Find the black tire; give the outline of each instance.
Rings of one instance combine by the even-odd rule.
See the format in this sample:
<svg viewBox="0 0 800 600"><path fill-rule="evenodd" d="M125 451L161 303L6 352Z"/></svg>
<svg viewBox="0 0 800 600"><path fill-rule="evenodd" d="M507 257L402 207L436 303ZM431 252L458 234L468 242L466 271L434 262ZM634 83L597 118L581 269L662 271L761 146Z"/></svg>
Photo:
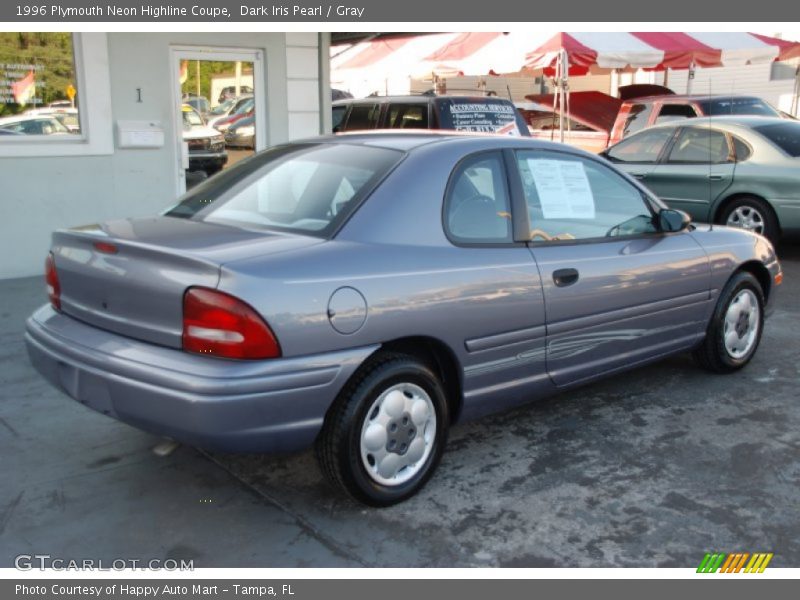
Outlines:
<svg viewBox="0 0 800 600"><path fill-rule="evenodd" d="M439 464L446 442L449 420L449 412L444 390L439 378L430 367L412 356L396 353L379 353L358 369L329 410L315 447L317 458L322 470L331 483L355 499L368 505L380 507L392 505L407 499L422 488ZM383 392L400 383L409 383L419 387L429 396L435 410L436 424L432 448L412 478L396 485L384 485L368 473L361 455L361 431L373 404Z"/></svg>
<svg viewBox="0 0 800 600"><path fill-rule="evenodd" d="M780 239L780 227L776 214L770 205L765 201L760 198L753 196L741 196L729 203L721 212L717 223L727 225L729 218L739 209L746 211L754 211L759 216L763 226L762 231L759 232L767 238L775 245Z"/></svg>
<svg viewBox="0 0 800 600"><path fill-rule="evenodd" d="M721 293L708 327L706 337L702 343L694 352L694 357L703 368L716 373L729 373L742 368L751 360L755 353L762 337L764 322L764 295L760 284L756 278L748 272L740 271L733 275L724 288ZM743 290L749 290L753 292L758 304L758 327L754 341L748 351L743 356L733 356L726 347L725 340L725 319L728 309L732 302Z"/></svg>

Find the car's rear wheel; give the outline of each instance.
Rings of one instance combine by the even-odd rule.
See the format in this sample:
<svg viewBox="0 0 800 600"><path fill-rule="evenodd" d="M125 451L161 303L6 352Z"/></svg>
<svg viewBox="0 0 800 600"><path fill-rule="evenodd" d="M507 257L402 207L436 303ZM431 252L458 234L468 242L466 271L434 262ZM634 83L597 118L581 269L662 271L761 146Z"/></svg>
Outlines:
<svg viewBox="0 0 800 600"><path fill-rule="evenodd" d="M446 440L449 417L444 390L438 376L429 366L408 354L387 353L378 355L359 369L337 399L327 416L316 445L317 456L323 471L332 483L359 501L375 506L387 506L405 500L423 487L440 461Z"/></svg>
<svg viewBox="0 0 800 600"><path fill-rule="evenodd" d="M705 340L695 351L694 356L703 367L714 372L725 373L740 369L751 360L759 345L763 329L763 314L764 300L763 291L757 279L749 272L739 272L732 277L723 289L708 328Z"/></svg>
<svg viewBox="0 0 800 600"><path fill-rule="evenodd" d="M742 196L734 200L724 208L720 215L719 223L748 230L763 235L776 244L780 235L779 223L773 210L768 203L761 199L753 196Z"/></svg>

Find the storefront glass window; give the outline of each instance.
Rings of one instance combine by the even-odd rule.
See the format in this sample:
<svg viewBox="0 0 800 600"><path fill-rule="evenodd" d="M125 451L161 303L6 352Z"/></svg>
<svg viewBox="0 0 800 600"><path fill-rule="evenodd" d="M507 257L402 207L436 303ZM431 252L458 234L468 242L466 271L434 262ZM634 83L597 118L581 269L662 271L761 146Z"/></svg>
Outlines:
<svg viewBox="0 0 800 600"><path fill-rule="evenodd" d="M54 32L0 32L0 142L23 136L49 136L58 137L81 134L78 90L72 33Z"/></svg>

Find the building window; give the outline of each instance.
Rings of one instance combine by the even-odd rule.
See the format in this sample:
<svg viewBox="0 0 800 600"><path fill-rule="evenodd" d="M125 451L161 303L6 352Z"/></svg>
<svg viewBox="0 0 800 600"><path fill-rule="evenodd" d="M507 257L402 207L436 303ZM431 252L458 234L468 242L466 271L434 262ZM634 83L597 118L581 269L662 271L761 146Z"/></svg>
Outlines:
<svg viewBox="0 0 800 600"><path fill-rule="evenodd" d="M73 34L54 32L0 32L0 142L17 138L35 136L56 140L81 134L80 102Z"/></svg>

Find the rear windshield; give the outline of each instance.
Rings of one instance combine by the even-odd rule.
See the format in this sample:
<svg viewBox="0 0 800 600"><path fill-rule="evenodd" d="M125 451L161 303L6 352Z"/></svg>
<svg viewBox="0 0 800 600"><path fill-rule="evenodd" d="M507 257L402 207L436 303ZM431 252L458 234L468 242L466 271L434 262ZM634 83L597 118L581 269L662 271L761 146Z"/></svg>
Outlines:
<svg viewBox="0 0 800 600"><path fill-rule="evenodd" d="M498 99L475 99L467 98L461 99L454 98L450 99L438 99L436 103L438 110L441 129L452 129L466 132L507 133L511 135L529 135L523 120L518 114L515 106L509 102Z"/></svg>
<svg viewBox="0 0 800 600"><path fill-rule="evenodd" d="M164 215L239 226L281 230L327 237L343 222L389 170L403 158L403 152L388 149L340 143L336 144L304 144L278 147L240 162L191 190Z"/></svg>
<svg viewBox="0 0 800 600"><path fill-rule="evenodd" d="M764 101L758 98L721 98L699 103L701 104L705 116L744 115L769 116L774 117L780 116L777 110Z"/></svg>
<svg viewBox="0 0 800 600"><path fill-rule="evenodd" d="M768 139L789 155L793 157L800 157L800 122L794 121L787 121L784 123L757 126L753 129Z"/></svg>

